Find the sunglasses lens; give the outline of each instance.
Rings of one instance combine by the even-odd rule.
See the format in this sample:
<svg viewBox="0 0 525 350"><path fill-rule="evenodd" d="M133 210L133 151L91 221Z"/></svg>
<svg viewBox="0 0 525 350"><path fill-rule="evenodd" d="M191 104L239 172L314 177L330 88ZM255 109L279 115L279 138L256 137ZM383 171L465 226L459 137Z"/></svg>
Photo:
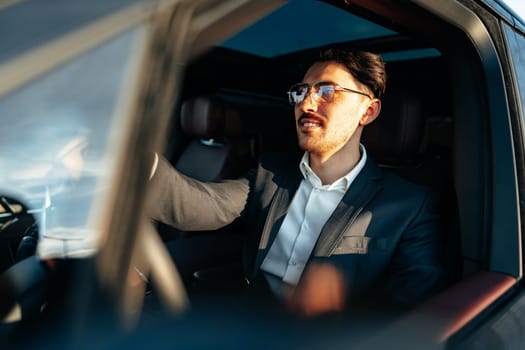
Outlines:
<svg viewBox="0 0 525 350"><path fill-rule="evenodd" d="M331 102L333 99L335 93L335 89L333 85L315 85L314 88L315 94L318 101L327 102Z"/></svg>
<svg viewBox="0 0 525 350"><path fill-rule="evenodd" d="M296 85L291 88L289 92L289 97L291 105L292 104L298 104L302 102L306 96L308 91L308 86L303 84L299 84L301 85Z"/></svg>
<svg viewBox="0 0 525 350"><path fill-rule="evenodd" d="M332 101L335 93L335 89L334 85L325 83L319 83L314 85L312 89L312 96L314 100L320 102L324 103ZM289 95L289 100L292 105L294 105L302 103L308 94L309 90L309 85L304 83L298 84L291 87L288 93Z"/></svg>

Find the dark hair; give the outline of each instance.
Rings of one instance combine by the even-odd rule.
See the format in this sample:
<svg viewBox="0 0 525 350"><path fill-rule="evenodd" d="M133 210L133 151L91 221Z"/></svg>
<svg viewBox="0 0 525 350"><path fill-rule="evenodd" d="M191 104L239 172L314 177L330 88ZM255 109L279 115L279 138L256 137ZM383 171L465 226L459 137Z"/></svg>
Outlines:
<svg viewBox="0 0 525 350"><path fill-rule="evenodd" d="M322 52L319 59L317 59L314 63L334 61L345 66L355 79L369 88L376 98L381 98L385 91L387 78L385 68L385 64L382 58L376 54L368 52L356 50L333 49L329 49Z"/></svg>

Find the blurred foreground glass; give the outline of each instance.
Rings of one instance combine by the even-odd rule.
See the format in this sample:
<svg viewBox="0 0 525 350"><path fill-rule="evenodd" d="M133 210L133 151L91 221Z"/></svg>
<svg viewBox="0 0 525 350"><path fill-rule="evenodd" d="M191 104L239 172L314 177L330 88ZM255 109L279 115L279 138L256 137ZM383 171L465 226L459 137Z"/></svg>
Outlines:
<svg viewBox="0 0 525 350"><path fill-rule="evenodd" d="M127 84L136 72L133 65L134 49L144 29L136 28L127 31L88 51L34 80L0 98L0 193L24 201L39 220L40 241L38 251L41 258L89 256L97 250L98 236L95 227L101 206L109 191L109 182L116 167L116 147L123 137L122 124L125 116L119 113L127 95Z"/></svg>

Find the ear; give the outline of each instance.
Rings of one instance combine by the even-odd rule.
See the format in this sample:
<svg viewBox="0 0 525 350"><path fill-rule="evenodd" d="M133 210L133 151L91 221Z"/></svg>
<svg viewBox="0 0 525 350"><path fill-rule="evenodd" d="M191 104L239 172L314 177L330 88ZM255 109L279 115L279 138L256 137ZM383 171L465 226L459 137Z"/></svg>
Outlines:
<svg viewBox="0 0 525 350"><path fill-rule="evenodd" d="M363 126L367 125L373 122L378 116L381 110L381 102L379 99L373 98L369 103L364 115L361 118L359 122L360 125Z"/></svg>

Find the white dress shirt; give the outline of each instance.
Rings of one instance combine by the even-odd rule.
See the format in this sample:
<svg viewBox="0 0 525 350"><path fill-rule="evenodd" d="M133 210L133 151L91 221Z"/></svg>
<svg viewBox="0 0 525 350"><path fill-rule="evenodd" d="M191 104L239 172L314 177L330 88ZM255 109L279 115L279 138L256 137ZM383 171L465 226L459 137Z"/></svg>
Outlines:
<svg viewBox="0 0 525 350"><path fill-rule="evenodd" d="M303 175L303 179L293 198L279 232L261 266L272 289L278 294L283 282L293 285L297 285L322 229L324 225L337 206L352 183L365 165L367 156L364 146L360 144L361 158L357 164L349 173L328 185L323 185L320 179L313 171L309 165L309 155L305 153L300 163L300 169Z"/></svg>

